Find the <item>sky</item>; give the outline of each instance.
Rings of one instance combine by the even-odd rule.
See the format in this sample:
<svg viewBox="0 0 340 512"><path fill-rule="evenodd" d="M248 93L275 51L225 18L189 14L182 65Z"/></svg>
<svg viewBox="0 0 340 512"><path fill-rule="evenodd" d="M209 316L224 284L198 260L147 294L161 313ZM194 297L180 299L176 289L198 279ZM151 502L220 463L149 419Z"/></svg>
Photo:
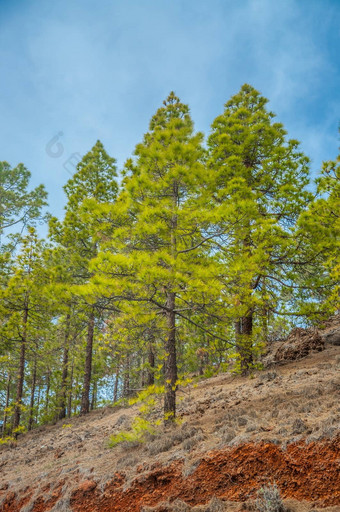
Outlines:
<svg viewBox="0 0 340 512"><path fill-rule="evenodd" d="M288 131L288 136L301 141L303 151L311 158L312 177L317 176L323 160L335 159L339 148L340 92L340 0L53 0L0 0L0 160L7 160L13 167L22 161L32 174L32 186L43 182L49 194L49 212L61 217L66 199L62 187L74 172L77 161L100 139L110 155L116 158L120 169L147 130L150 118L172 89L190 107L196 129L208 135L213 119L223 111L223 106L245 83L249 83L269 99L269 107Z"/></svg>

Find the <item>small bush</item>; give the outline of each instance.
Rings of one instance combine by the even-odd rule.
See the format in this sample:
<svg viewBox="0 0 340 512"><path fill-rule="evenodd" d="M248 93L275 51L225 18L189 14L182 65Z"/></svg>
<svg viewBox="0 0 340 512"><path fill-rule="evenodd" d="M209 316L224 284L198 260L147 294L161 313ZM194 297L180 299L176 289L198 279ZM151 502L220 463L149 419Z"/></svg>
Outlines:
<svg viewBox="0 0 340 512"><path fill-rule="evenodd" d="M205 512L226 512L225 503L219 499L215 497L214 496L208 505L208 506L205 510Z"/></svg>
<svg viewBox="0 0 340 512"><path fill-rule="evenodd" d="M189 512L192 510L190 506L181 500L175 500L172 504L171 508L171 512Z"/></svg>
<svg viewBox="0 0 340 512"><path fill-rule="evenodd" d="M287 512L281 498L280 491L275 483L268 486L262 487L257 493L256 507L259 512Z"/></svg>
<svg viewBox="0 0 340 512"><path fill-rule="evenodd" d="M147 450L150 455L156 455L163 452L169 451L174 445L173 440L169 437L161 437L157 438L151 443L147 446Z"/></svg>
<svg viewBox="0 0 340 512"><path fill-rule="evenodd" d="M191 427L186 424L184 424L181 429L175 431L172 436L172 442L175 444L179 443L185 440L195 436L200 431L202 431L202 429L198 429L194 427Z"/></svg>
<svg viewBox="0 0 340 512"><path fill-rule="evenodd" d="M184 450L189 452L197 445L198 441L198 439L194 437L192 438L186 439L183 443L183 448Z"/></svg>
<svg viewBox="0 0 340 512"><path fill-rule="evenodd" d="M150 441L146 447L147 450L150 455L156 455L159 453L168 451L174 446L178 445L183 442L183 448L188 451L196 444L204 439L201 433L202 429L189 426L185 424L180 428L167 434L161 434L150 439Z"/></svg>
<svg viewBox="0 0 340 512"><path fill-rule="evenodd" d="M7 436L3 438L0 438L0 446L3 445L10 445L15 442L15 438L11 436Z"/></svg>
<svg viewBox="0 0 340 512"><path fill-rule="evenodd" d="M243 416L239 416L237 419L237 423L239 427L246 426L248 422L248 419L247 418Z"/></svg>
<svg viewBox="0 0 340 512"><path fill-rule="evenodd" d="M226 427L220 432L221 436L221 440L223 444L227 444L233 440L236 436L237 435L235 431L234 430L227 427L226 429Z"/></svg>
<svg viewBox="0 0 340 512"><path fill-rule="evenodd" d="M307 427L305 423L299 418L297 418L293 423L292 430L292 434L300 434L304 433L307 429Z"/></svg>
<svg viewBox="0 0 340 512"><path fill-rule="evenodd" d="M132 424L132 431L124 431L114 434L110 437L109 446L112 448L120 444L124 443L125 447L134 447L139 445L137 444L144 442L146 434L155 434L155 429L153 425L145 419L137 415Z"/></svg>
<svg viewBox="0 0 340 512"><path fill-rule="evenodd" d="M124 456L117 460L117 468L118 470L125 469L129 467L133 467L137 465L140 459L132 454L130 455L125 454Z"/></svg>

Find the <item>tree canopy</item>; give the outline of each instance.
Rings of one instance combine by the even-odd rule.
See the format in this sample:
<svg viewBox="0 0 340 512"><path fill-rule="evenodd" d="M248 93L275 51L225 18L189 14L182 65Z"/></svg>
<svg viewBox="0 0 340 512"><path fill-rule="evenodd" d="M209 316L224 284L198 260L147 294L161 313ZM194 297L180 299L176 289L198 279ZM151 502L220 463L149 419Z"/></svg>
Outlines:
<svg viewBox="0 0 340 512"><path fill-rule="evenodd" d="M79 163L74 174L65 185L66 202L64 218L50 217L47 241L40 239L35 226L46 203L44 186L29 190L30 172L21 164L14 168L5 162L0 163L0 233L3 237L0 279L0 428L4 440L41 424L88 412L95 407L128 399L140 392L163 397L164 423L172 423L176 418L176 391L186 379L213 375L220 371L248 374L261 365L261 352L271 340L285 336L293 324L306 325L320 322L339 309L340 245L340 212L339 160L326 162L312 187L309 159L267 107L268 100L246 83L225 105L224 111L212 122L209 137L195 131L189 108L172 91L151 119L148 130L119 174L114 160L99 140ZM8 230L19 245L4 243Z"/></svg>

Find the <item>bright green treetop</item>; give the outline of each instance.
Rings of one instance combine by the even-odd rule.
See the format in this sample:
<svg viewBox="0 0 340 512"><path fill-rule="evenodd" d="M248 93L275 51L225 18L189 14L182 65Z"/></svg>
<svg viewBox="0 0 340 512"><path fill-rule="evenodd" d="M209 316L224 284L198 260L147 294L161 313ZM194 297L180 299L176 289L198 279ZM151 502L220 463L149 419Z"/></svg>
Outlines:
<svg viewBox="0 0 340 512"><path fill-rule="evenodd" d="M29 180L31 175L24 165L20 163L16 168L11 168L7 162L0 162L0 236L5 228L11 228L20 223L25 225L35 220L40 214L41 208L46 205L47 194L42 184L29 192Z"/></svg>
<svg viewBox="0 0 340 512"><path fill-rule="evenodd" d="M211 183L211 194L215 201L220 220L219 222L227 237L227 243L219 244L221 258L225 261L226 273L225 279L227 287L234 296L235 304L239 306L238 317L248 317L258 308L275 309L279 301L281 291L290 288L294 261L298 252L298 246L294 241L294 226L299 215L311 199L311 195L307 190L309 167L308 158L302 153L296 140L289 140L281 123L274 122L274 114L266 109L267 100L250 85L245 84L238 93L227 102L223 114L217 117L212 125L212 132L208 140ZM247 334L251 334L251 321L249 327Z"/></svg>

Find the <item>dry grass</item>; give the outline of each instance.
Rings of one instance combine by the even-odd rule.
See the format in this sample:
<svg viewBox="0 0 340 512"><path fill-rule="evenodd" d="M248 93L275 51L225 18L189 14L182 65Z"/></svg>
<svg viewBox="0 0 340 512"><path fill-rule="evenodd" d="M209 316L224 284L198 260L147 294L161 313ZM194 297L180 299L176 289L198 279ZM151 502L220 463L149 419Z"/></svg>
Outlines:
<svg viewBox="0 0 340 512"><path fill-rule="evenodd" d="M149 507L147 506L143 507L141 512L156 512L159 510L167 510L167 512L225 512L229 509L227 504L218 498L213 497L208 504L204 505L200 505L192 507L183 501L181 500L176 500L172 503L162 503L155 507Z"/></svg>
<svg viewBox="0 0 340 512"><path fill-rule="evenodd" d="M167 452L175 446L177 446L183 443L183 450L189 451L197 444L205 438L201 435L202 430L192 426L185 424L180 427L175 427L169 432L161 432L156 435L151 437L148 443L146 444L145 449L147 453L153 456L163 452Z"/></svg>
<svg viewBox="0 0 340 512"><path fill-rule="evenodd" d="M49 512L72 512L71 506L70 503L70 498L71 497L67 496L60 499Z"/></svg>
<svg viewBox="0 0 340 512"><path fill-rule="evenodd" d="M223 374L201 382L190 390L190 400L185 400L178 405L178 416L185 418L186 423L172 429L162 431L142 445L120 447L114 451L107 446L110 435L125 429L130 425L138 410L138 406L117 409L93 411L89 416L67 420L73 425L69 428L62 428L62 423L45 427L19 437L17 445L0 449L0 486L9 483L8 491L0 491L0 509L7 492L13 492L21 496L28 486L33 489L66 479L72 489L92 470L99 480L108 481L115 473L123 470L129 480L136 476L136 466L145 461L145 474L155 464L167 465L175 457L183 460L183 477L190 477L198 460L210 450L244 442L255 442L272 440L283 445L290 443L295 436L299 436L311 442L331 438L339 433L340 417L340 408L338 403L340 347L331 347L323 352L312 354L303 360L276 367L272 372L256 373L254 379ZM54 506L62 507L68 512L68 499L63 495L64 500ZM211 503L203 508L193 508L206 512ZM63 512L63 508L57 509L52 512ZM161 408L155 414L161 414Z"/></svg>
<svg viewBox="0 0 340 512"><path fill-rule="evenodd" d="M280 491L275 483L270 485L263 487L258 491L257 495L257 499L255 504L257 512L288 512L286 508L283 503L281 496Z"/></svg>

